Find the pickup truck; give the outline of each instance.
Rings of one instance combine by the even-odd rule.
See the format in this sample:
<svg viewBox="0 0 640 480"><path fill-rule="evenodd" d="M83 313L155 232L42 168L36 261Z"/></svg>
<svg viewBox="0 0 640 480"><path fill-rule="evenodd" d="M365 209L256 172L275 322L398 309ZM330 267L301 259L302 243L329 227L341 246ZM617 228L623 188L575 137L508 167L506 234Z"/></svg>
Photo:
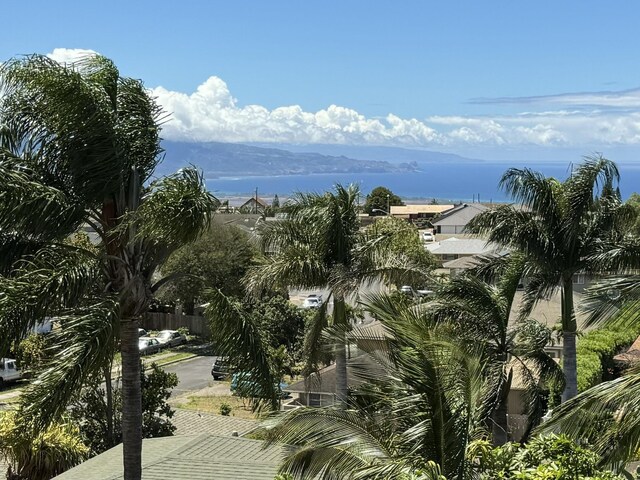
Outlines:
<svg viewBox="0 0 640 480"><path fill-rule="evenodd" d="M0 358L0 388L4 387L4 384L9 382L16 381L22 378L22 375L16 367L16 362L14 359L4 358Z"/></svg>

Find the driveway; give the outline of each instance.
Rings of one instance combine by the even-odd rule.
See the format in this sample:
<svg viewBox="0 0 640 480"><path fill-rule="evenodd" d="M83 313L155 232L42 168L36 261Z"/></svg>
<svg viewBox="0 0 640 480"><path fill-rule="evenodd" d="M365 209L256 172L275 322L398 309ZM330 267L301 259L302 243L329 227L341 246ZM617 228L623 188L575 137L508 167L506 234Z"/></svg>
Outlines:
<svg viewBox="0 0 640 480"><path fill-rule="evenodd" d="M178 397L198 393L203 390L209 392L208 395L230 395L229 383L221 381L213 381L211 374L211 368L216 356L199 356L192 359L165 367L165 371L177 374L179 383L172 391L172 400Z"/></svg>

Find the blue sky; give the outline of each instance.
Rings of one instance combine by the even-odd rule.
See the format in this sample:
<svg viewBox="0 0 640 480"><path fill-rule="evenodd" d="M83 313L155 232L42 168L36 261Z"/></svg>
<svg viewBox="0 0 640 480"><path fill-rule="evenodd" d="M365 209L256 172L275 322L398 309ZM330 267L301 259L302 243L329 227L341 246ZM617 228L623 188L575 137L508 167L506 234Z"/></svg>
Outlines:
<svg viewBox="0 0 640 480"><path fill-rule="evenodd" d="M640 35L636 34L640 13L640 2L550 1L525 2L431 1L260 1L106 2L38 1L3 4L3 26L0 32L0 61L25 52L51 53L56 49L89 49L113 58L123 74L143 79L175 118L164 130L168 138L192 140L257 141L394 145L434 149L484 157L509 156L565 156L594 151L612 152L630 160L636 155L640 141ZM70 59L71 52L58 50L55 58Z"/></svg>

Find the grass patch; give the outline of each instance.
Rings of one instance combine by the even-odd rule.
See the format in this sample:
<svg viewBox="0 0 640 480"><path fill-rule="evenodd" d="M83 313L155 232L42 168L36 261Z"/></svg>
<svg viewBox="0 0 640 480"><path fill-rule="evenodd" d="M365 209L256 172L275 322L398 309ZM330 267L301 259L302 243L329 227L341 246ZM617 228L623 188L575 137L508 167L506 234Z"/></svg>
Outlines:
<svg viewBox="0 0 640 480"><path fill-rule="evenodd" d="M143 357L143 362L146 367L151 365L151 363L156 363L156 365L161 366L165 365L182 360L195 357L196 355L192 353L188 352L176 352L171 355L160 357L157 361L154 359L154 355L147 357ZM166 351L161 353L166 354Z"/></svg>
<svg viewBox="0 0 640 480"><path fill-rule="evenodd" d="M258 415L251 411L248 400L243 401L240 397L229 395L222 395L220 396L189 396L187 402L175 405L176 408L180 408L216 414L220 415L220 408L222 404L227 404L231 406L231 411L230 416L240 418L254 420L258 419Z"/></svg>

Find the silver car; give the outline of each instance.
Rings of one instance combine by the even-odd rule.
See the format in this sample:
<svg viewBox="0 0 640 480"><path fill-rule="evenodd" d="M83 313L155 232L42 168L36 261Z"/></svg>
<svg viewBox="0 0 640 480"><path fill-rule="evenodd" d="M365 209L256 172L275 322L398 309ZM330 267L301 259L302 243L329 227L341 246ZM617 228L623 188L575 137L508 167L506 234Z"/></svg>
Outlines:
<svg viewBox="0 0 640 480"><path fill-rule="evenodd" d="M162 349L162 345L157 339L149 337L139 337L139 347L140 355L145 355L149 354L158 353Z"/></svg>
<svg viewBox="0 0 640 480"><path fill-rule="evenodd" d="M162 348L167 348L176 346L181 345L188 342L186 336L174 330L164 330L160 332L155 338L162 344Z"/></svg>

